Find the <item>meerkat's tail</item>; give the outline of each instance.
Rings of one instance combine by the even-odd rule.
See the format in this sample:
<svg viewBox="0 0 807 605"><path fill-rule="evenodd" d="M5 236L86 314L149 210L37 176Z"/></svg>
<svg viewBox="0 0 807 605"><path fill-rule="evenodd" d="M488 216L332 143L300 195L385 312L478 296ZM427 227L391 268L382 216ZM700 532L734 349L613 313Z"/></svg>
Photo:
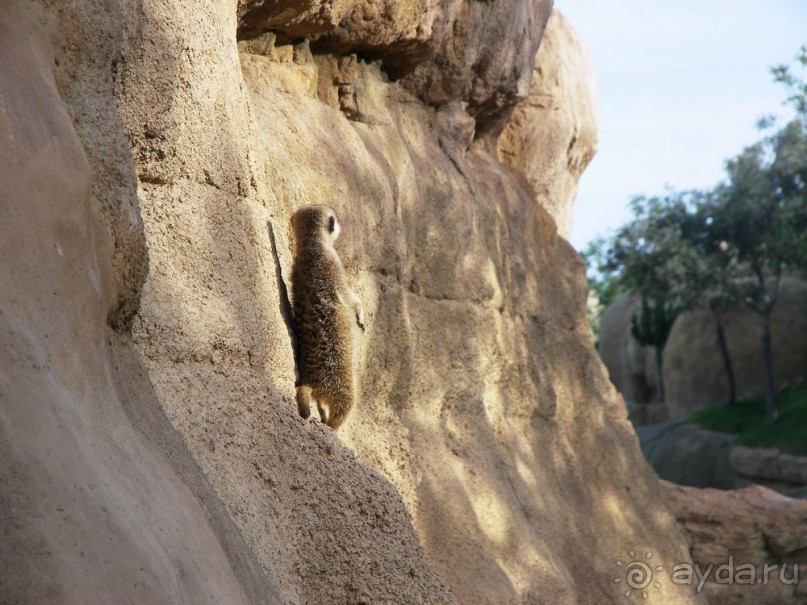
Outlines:
<svg viewBox="0 0 807 605"><path fill-rule="evenodd" d="M332 409L332 415L328 418L327 423L334 431L339 428L346 418L349 410L338 407Z"/></svg>
<svg viewBox="0 0 807 605"><path fill-rule="evenodd" d="M309 418L312 399L312 388L309 386L297 386L296 396L298 407L298 411L301 417L305 419Z"/></svg>

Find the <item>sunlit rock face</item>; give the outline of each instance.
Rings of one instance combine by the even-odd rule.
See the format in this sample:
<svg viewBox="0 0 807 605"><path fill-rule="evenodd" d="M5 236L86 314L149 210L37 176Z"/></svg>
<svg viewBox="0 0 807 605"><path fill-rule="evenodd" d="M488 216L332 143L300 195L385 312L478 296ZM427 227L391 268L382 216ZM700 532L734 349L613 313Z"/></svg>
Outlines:
<svg viewBox="0 0 807 605"><path fill-rule="evenodd" d="M500 163L494 145L517 100L526 98L549 2L452 2L442 6L446 27L432 23L427 56L420 64L402 49L401 73L391 73L399 46L359 59L323 40L327 32L354 31L355 10L323 2L311 17L302 3L290 3L287 20L237 40L251 5L220 1L188 7L174 0L144 0L117 6L78 2L54 5L13 0L0 7L3 51L2 116L3 191L0 281L2 439L6 509L0 583L17 600L165 602L180 597L193 603L620 603L626 597L613 582L628 551L651 551L664 560L688 560L686 544L658 492L658 481L643 460L619 399L595 353L585 318L586 286L582 263L517 168ZM337 246L366 308L367 328L356 351L360 397L349 422L337 433L296 416L292 342L281 295L290 267L289 217L297 207L313 202L332 205L344 228ZM691 588L665 583L653 596L657 603L702 603ZM387 24L401 40L420 36L410 18ZM307 21L326 23L314 32L294 29Z"/></svg>
<svg viewBox="0 0 807 605"><path fill-rule="evenodd" d="M518 104L498 142L497 149L500 160L519 169L525 174L537 200L553 217L562 236L569 238L572 226L572 212L579 178L595 154L597 146L597 107L595 79L586 51L566 18L559 12L555 11L549 21L537 57L528 98Z"/></svg>

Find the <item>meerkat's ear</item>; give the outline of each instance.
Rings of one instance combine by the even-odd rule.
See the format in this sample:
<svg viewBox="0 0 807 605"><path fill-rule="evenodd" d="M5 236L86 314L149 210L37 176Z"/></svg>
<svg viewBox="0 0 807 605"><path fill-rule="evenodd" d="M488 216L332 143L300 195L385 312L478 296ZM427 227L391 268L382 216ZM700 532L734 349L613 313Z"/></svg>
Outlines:
<svg viewBox="0 0 807 605"><path fill-rule="evenodd" d="M333 242L336 240L340 233L340 225L335 215L331 214L329 217L328 228L329 233Z"/></svg>

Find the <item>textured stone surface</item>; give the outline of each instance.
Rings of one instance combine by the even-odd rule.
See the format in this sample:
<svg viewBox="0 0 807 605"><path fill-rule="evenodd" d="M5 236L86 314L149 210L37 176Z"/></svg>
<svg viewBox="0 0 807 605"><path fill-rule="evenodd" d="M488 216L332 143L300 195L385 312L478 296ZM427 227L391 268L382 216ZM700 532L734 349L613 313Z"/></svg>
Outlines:
<svg viewBox="0 0 807 605"><path fill-rule="evenodd" d="M786 497L763 487L755 486L729 492L710 489L700 490L678 486L663 481L664 493L687 535L693 562L699 565L703 573L713 565L703 591L711 605L779 605L783 604L800 605L807 603L807 579L803 573L807 565L807 502ZM753 579L737 569L744 565L751 572L747 566L753 566ZM763 581L766 565L776 567L769 570L767 582ZM794 564L799 566L798 573L794 572Z"/></svg>
<svg viewBox="0 0 807 605"><path fill-rule="evenodd" d="M132 157L114 109L109 67L86 59L115 55L116 35L98 35L119 25L112 15L64 13L59 21L35 3L12 1L0 5L0 257L0 481L0 603L153 603L176 599L197 603L238 603L271 601L279 594L270 575L258 574L253 555L224 507L155 401L148 377L122 365L133 350L129 340L112 332L122 300L129 309L145 267L142 226L137 205Z"/></svg>
<svg viewBox="0 0 807 605"><path fill-rule="evenodd" d="M735 446L730 453L730 463L733 471L749 482L757 483L770 482L775 485L781 485L783 490L788 491L798 487L807 486L807 457L786 454L777 449L767 448L749 448L741 446Z"/></svg>
<svg viewBox="0 0 807 605"><path fill-rule="evenodd" d="M353 0L328 0L322 1L300 0L238 0L237 14L238 18L238 33L241 38L253 37L265 32L276 32L283 35L286 41L330 31L337 27L342 17L349 12L355 3Z"/></svg>
<svg viewBox="0 0 807 605"><path fill-rule="evenodd" d="M268 31L284 44L304 36L310 36L318 53L350 54L356 52L369 59L383 59L385 72L396 79L410 72L418 65L434 55L440 42L447 33L449 7L458 0L338 0L316 3L298 0L239 0L238 36L242 39L257 38Z"/></svg>
<svg viewBox="0 0 807 605"><path fill-rule="evenodd" d="M744 447L736 444L736 435L705 430L680 420L649 426L637 426L636 431L644 454L660 478L682 485L694 487L711 487L721 489L731 489L755 484L764 486L782 493L789 494L807 485L807 458L783 453L776 449Z"/></svg>
<svg viewBox="0 0 807 605"><path fill-rule="evenodd" d="M585 318L586 285L581 262L522 179L472 138L481 115L503 117L509 96L489 115L485 96L456 98L436 109L385 77L378 64L311 55L306 44L238 46L236 4L224 0L187 8L172 0L145 0L120 6L60 2L26 18L38 5L20 0L2 5L3 70L18 70L3 79L3 153L1 249L0 306L3 329L0 425L4 506L0 574L3 601L281 603L618 603L611 562L632 547L684 561L687 547L636 442L624 409L595 354ZM309 202L334 205L344 229L338 246L368 312L359 358L361 394L354 414L338 433L297 417L291 339L279 292L290 267L288 220L294 209ZM531 69L537 40L501 34L529 3L473 3L457 49L498 35L499 48L479 48L479 56L519 58L505 90ZM653 596L656 603L702 603L692 589L669 585ZM468 92L506 63L485 60L464 72ZM123 299L137 312L132 321L115 321ZM541 37L528 23L518 32Z"/></svg>
<svg viewBox="0 0 807 605"><path fill-rule="evenodd" d="M595 154L597 146L596 85L586 52L567 20L560 12L555 11L549 19L537 57L528 98L517 105L507 126L498 140L498 153L501 160L523 171L537 199L555 220L560 234L568 239L571 232L573 203L576 195L578 179Z"/></svg>
<svg viewBox="0 0 807 605"><path fill-rule="evenodd" d="M335 29L316 38L314 45L318 52L327 52L339 54L356 53L367 59L382 59L384 71L394 78L402 77L433 56L444 36L448 35L450 23L447 18L451 4L457 4L456 0L366 0L355 2Z"/></svg>
<svg viewBox="0 0 807 605"><path fill-rule="evenodd" d="M434 54L428 62L421 63L403 82L404 86L429 104L440 107L456 101L466 103L468 113L476 119L476 137L490 135L494 142L506 124L514 106L528 96L536 52L552 8L552 0L499 0L495 2L479 2L475 0L451 0L446 6L444 33Z"/></svg>

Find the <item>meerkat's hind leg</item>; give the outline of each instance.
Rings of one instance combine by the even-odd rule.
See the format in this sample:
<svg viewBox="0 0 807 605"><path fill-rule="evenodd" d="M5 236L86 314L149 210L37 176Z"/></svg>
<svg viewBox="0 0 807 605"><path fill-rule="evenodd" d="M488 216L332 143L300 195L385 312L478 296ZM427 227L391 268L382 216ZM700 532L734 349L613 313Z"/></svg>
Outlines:
<svg viewBox="0 0 807 605"><path fill-rule="evenodd" d="M298 411L300 416L305 419L309 418L311 403L313 399L312 394L312 388L309 386L297 386L296 396L298 407Z"/></svg>
<svg viewBox="0 0 807 605"><path fill-rule="evenodd" d="M321 401L322 400L317 400L317 406L320 416L321 422L325 424L330 426L330 408L328 404Z"/></svg>

